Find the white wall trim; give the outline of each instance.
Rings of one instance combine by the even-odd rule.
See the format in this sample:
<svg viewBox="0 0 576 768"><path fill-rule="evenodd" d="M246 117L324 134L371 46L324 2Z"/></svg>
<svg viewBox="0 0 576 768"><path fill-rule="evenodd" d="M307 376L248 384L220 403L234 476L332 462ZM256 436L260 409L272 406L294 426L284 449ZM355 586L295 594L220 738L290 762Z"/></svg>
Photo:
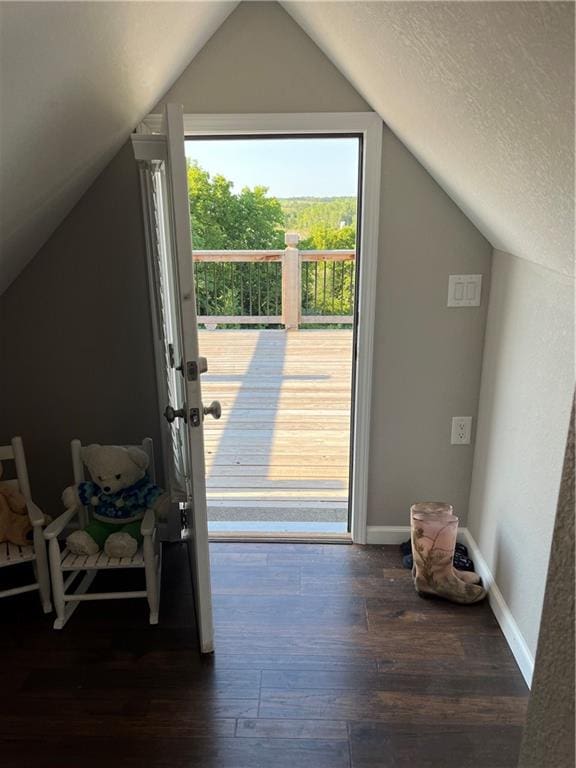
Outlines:
<svg viewBox="0 0 576 768"><path fill-rule="evenodd" d="M531 687L534 668L534 658L502 594L488 565L470 531L465 527L462 531L462 541L468 548L472 559L474 560L476 571L482 578L484 585L488 591L489 603L501 629L518 665L527 685Z"/></svg>
<svg viewBox="0 0 576 768"><path fill-rule="evenodd" d="M354 423L352 457L351 510L351 531L353 542L363 544L367 542L367 521L369 458L372 396L373 354L376 307L376 284L378 257L382 139L383 123L377 115L366 114L356 123L363 126L364 143L362 162L362 203L358 301L356 309L357 316Z"/></svg>
<svg viewBox="0 0 576 768"><path fill-rule="evenodd" d="M399 544L410 539L411 535L411 530L410 526L367 526L367 544L384 545L390 545ZM460 527L458 533L458 541L460 541L468 546L467 531L466 527Z"/></svg>
<svg viewBox="0 0 576 768"><path fill-rule="evenodd" d="M363 132L372 127L382 125L382 119L374 112L367 112L271 113L229 114L184 114L184 131L186 136L209 136L219 134L233 136L267 134L306 133L342 133ZM162 114L149 114L139 126L137 132L149 134L164 133L164 118Z"/></svg>
<svg viewBox="0 0 576 768"><path fill-rule="evenodd" d="M381 545L385 544L388 545L399 544L410 539L411 530L409 526L367 526L367 544Z"/></svg>
<svg viewBox="0 0 576 768"><path fill-rule="evenodd" d="M359 134L363 138L362 167L362 205L360 227L361 235L358 259L359 266L355 378L354 426L352 441L351 518L351 533L354 543L365 544L367 540L366 526L367 518L369 454L371 416L372 367L376 300L376 279L378 255L382 137L383 122L375 112L347 112L339 113L218 114L214 115L190 114L183 115L185 136L284 134ZM138 130L147 140L156 133L164 131L162 115L149 115Z"/></svg>
<svg viewBox="0 0 576 768"><path fill-rule="evenodd" d="M470 555L474 562L476 571L481 577L484 585L488 591L488 598L490 606L512 653L528 686L531 687L534 665L534 658L524 639L520 630L501 592L496 583L493 575L475 540L468 529L464 527L459 530L458 539L468 547ZM367 543L396 545L410 538L410 526L367 526Z"/></svg>

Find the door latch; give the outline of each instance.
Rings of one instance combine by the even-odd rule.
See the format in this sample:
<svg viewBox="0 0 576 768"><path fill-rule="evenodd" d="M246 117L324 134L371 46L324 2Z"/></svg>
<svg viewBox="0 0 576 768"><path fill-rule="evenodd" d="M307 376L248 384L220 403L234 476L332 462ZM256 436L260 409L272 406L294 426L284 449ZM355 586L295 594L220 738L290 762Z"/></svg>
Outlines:
<svg viewBox="0 0 576 768"><path fill-rule="evenodd" d="M207 361L206 357L199 357L197 362L196 360L190 361L186 364L186 373L188 381L197 381L200 374L204 373L208 370Z"/></svg>
<svg viewBox="0 0 576 768"><path fill-rule="evenodd" d="M192 427L196 427L200 426L202 421L200 411L198 408L192 408L189 412L190 420L190 424Z"/></svg>

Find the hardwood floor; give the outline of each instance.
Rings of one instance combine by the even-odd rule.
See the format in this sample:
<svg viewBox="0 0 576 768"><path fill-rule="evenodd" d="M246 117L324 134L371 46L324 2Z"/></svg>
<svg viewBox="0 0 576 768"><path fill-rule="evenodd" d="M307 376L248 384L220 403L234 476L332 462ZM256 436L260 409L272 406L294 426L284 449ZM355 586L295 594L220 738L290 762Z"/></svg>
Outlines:
<svg viewBox="0 0 576 768"><path fill-rule="evenodd" d="M191 591L185 553L181 545L166 545L160 625L150 628L144 600L82 604L63 631L51 630L52 617L43 616L35 593L0 602L0 648L2 652L0 712L1 765L5 768L102 768L376 768L514 768L527 706L527 689L487 603L468 607L419 598L413 591L409 572L401 568L398 548L334 545L219 543L211 545L217 651L212 657L198 655ZM108 572L95 579L96 590L107 579L119 576Z"/></svg>
<svg viewBox="0 0 576 768"><path fill-rule="evenodd" d="M208 358L209 370L202 378L203 398L207 404L214 398L221 402L223 414L220 420L205 419L205 434L209 514L210 520L265 520L269 519L346 521L347 515L351 398L352 330L303 330L291 332L280 330L202 330L199 335L201 353Z"/></svg>

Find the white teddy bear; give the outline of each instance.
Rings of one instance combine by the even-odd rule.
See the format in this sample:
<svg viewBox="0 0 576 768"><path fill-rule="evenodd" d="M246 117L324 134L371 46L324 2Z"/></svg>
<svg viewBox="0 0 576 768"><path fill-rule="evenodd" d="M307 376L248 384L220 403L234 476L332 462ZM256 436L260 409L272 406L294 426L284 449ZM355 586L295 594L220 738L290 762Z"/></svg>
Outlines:
<svg viewBox="0 0 576 768"><path fill-rule="evenodd" d="M92 520L86 528L74 532L67 537L66 544L71 553L82 555L92 555L103 549L109 557L133 557L142 539L140 529L142 519L147 509L153 509L158 513L164 512L169 502L168 495L151 481L146 471L148 467L148 455L141 449L116 446L103 446L94 444L81 449L82 459L93 479L65 489L62 498L66 508L82 505L90 508Z"/></svg>

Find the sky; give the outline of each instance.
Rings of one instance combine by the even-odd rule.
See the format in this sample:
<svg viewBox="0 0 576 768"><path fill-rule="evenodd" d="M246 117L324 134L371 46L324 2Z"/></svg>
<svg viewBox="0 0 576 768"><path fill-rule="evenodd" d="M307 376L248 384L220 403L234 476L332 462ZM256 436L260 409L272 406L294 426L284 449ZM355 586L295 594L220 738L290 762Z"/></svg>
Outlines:
<svg viewBox="0 0 576 768"><path fill-rule="evenodd" d="M186 157L197 161L200 166L212 175L221 174L234 182L234 191L239 193L244 186L264 185L268 187L270 195L276 197L318 197L355 196L357 192L358 152L358 138L305 138L301 139L260 139L186 140Z"/></svg>

